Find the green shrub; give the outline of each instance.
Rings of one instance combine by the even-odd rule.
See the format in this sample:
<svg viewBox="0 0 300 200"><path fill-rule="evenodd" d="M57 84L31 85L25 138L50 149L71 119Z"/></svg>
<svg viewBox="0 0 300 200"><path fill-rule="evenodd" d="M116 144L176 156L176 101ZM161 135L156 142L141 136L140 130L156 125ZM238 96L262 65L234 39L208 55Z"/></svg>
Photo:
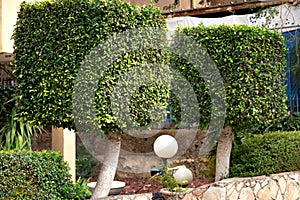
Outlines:
<svg viewBox="0 0 300 200"><path fill-rule="evenodd" d="M14 87L0 87L0 127L4 126L4 124L6 124L10 116L12 110L15 105L15 98L14 96L16 92Z"/></svg>
<svg viewBox="0 0 300 200"><path fill-rule="evenodd" d="M278 31L257 27L251 27L244 25L232 25L234 26L222 25L205 27L202 25L195 27L180 28L178 31L196 40L208 53L215 63L223 79L226 93L226 119L225 124L231 126L235 131L237 130L271 124L275 119L279 119L283 117L287 114L287 108L285 103L287 99L285 87L285 48L283 36ZM201 76L190 63L179 57L173 56L174 65L186 78L191 84L198 98L202 127L206 127L209 122L211 115L213 115L211 105L212 105L207 84ZM176 115L178 107L174 106L173 109Z"/></svg>
<svg viewBox="0 0 300 200"><path fill-rule="evenodd" d="M14 149L19 150L31 150L31 137L43 131L43 127L33 126L28 122L24 122L24 118L17 118L18 105L19 99L16 94L16 89L12 86L10 87L0 87L0 150L10 150Z"/></svg>
<svg viewBox="0 0 300 200"><path fill-rule="evenodd" d="M96 176L96 172L95 169L98 168L100 169L99 162L96 158L87 151L85 147L82 143L77 143L76 146L76 178L83 178L88 179Z"/></svg>
<svg viewBox="0 0 300 200"><path fill-rule="evenodd" d="M231 159L230 176L235 177L256 176L260 175L284 172L289 171L295 171L300 170L300 132L272 132L261 135L249 135L248 137L244 137L241 144L234 145L232 150Z"/></svg>
<svg viewBox="0 0 300 200"><path fill-rule="evenodd" d="M56 152L44 151L40 152L34 151L25 152L25 151L18 152L14 151L0 151L0 198L3 199L81 199L90 194L88 189L83 180L74 185L68 170L69 170L67 163L62 161L62 157L60 153Z"/></svg>

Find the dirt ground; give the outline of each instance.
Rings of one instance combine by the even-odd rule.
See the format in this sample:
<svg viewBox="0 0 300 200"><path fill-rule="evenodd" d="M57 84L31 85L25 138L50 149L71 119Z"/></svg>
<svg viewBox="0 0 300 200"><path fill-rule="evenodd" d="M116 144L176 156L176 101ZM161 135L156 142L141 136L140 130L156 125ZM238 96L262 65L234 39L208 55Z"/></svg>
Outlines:
<svg viewBox="0 0 300 200"><path fill-rule="evenodd" d="M124 181L126 184L123 190L120 194L124 194L129 195L133 194L152 193L157 193L163 188L161 184L157 182L150 181L149 178L145 178L143 179L118 179L118 181ZM192 182L186 187L191 188L196 188L206 184L208 184L212 182L211 180L204 178L194 178ZM96 178L93 178L89 181L96 181Z"/></svg>

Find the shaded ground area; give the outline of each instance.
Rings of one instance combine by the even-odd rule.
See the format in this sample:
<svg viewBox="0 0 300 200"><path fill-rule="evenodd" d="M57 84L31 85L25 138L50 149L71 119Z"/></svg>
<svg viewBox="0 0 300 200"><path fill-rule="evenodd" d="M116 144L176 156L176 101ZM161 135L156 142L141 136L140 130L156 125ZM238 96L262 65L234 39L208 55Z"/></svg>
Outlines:
<svg viewBox="0 0 300 200"><path fill-rule="evenodd" d="M125 188L124 189L121 194L132 194L151 193L155 193L159 192L162 187L159 183L155 182L149 183L149 179L147 178L143 178L145 179L124 179L120 181L124 181L126 184ZM204 185L212 182L212 181L205 178L194 178L193 182L186 187L192 188L196 188L202 185Z"/></svg>

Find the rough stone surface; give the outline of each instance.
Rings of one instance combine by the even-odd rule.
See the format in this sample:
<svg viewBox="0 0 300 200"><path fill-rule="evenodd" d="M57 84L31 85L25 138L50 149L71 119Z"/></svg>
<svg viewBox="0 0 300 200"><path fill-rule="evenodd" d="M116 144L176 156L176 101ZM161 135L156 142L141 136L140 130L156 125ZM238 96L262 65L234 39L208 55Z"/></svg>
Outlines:
<svg viewBox="0 0 300 200"><path fill-rule="evenodd" d="M253 190L255 195L258 193L261 188L260 184L258 183L257 182Z"/></svg>
<svg viewBox="0 0 300 200"><path fill-rule="evenodd" d="M255 200L255 197L251 188L243 188L240 193L239 198L239 199L248 200Z"/></svg>
<svg viewBox="0 0 300 200"><path fill-rule="evenodd" d="M269 178L267 178L261 183L261 187L264 188L269 182Z"/></svg>
<svg viewBox="0 0 300 200"><path fill-rule="evenodd" d="M227 192L227 195L230 195L234 192L236 192L236 189L234 183L229 184L226 188Z"/></svg>
<svg viewBox="0 0 300 200"><path fill-rule="evenodd" d="M250 187L254 187L256 185L256 181L251 181Z"/></svg>
<svg viewBox="0 0 300 200"><path fill-rule="evenodd" d="M160 158L159 157L154 155L152 156L146 156L132 155L128 154L130 155L124 155L120 156L118 169L124 169L117 172L118 177L126 178L130 178L132 173L139 172L145 172L143 173L139 173L139 176L143 177L147 177L148 176L151 169L157 166L160 166L162 162ZM143 163L142 167L141 163Z"/></svg>
<svg viewBox="0 0 300 200"><path fill-rule="evenodd" d="M286 190L286 182L284 177L281 177L279 180L279 186L282 194L284 194Z"/></svg>
<svg viewBox="0 0 300 200"><path fill-rule="evenodd" d="M272 200L270 190L268 187L265 187L259 191L257 195L257 200Z"/></svg>
<svg viewBox="0 0 300 200"><path fill-rule="evenodd" d="M244 184L245 183L241 182L237 185L237 188L236 186L237 191L239 191L243 188Z"/></svg>
<svg viewBox="0 0 300 200"><path fill-rule="evenodd" d="M192 194L188 194L184 196L183 199L184 200L193 200L194 198Z"/></svg>
<svg viewBox="0 0 300 200"><path fill-rule="evenodd" d="M279 187L276 181L272 180L270 184L270 192L271 198L276 199L279 189Z"/></svg>
<svg viewBox="0 0 300 200"><path fill-rule="evenodd" d="M296 181L300 180L299 179L299 175L297 174L292 174L288 176L290 177L290 178L295 180Z"/></svg>
<svg viewBox="0 0 300 200"><path fill-rule="evenodd" d="M286 192L284 196L284 199L293 200L298 200L300 198L299 193L299 187L293 182L289 182L287 183Z"/></svg>
<svg viewBox="0 0 300 200"><path fill-rule="evenodd" d="M225 188L222 188L210 187L203 195L202 199L204 200L221 199L225 199Z"/></svg>
<svg viewBox="0 0 300 200"><path fill-rule="evenodd" d="M283 198L281 194L278 194L275 200L283 200Z"/></svg>
<svg viewBox="0 0 300 200"><path fill-rule="evenodd" d="M229 196L229 200L238 200L239 194L235 189Z"/></svg>
<svg viewBox="0 0 300 200"><path fill-rule="evenodd" d="M169 198L169 200L175 199L178 200L246 200L300 200L300 184L298 180L300 175L300 172L288 172L286 173L276 174L276 175L242 178L233 178L210 184L202 186L184 195L180 195ZM113 196L105 198L100 198L107 200L152 200L152 194L142 194L138 195L118 196Z"/></svg>

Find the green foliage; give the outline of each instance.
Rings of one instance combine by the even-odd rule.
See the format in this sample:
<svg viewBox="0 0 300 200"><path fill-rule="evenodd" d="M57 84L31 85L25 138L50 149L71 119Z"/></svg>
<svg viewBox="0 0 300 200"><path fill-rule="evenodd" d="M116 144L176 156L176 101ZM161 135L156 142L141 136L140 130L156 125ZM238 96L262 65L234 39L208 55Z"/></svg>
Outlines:
<svg viewBox="0 0 300 200"><path fill-rule="evenodd" d="M162 184L167 190L172 191L173 191L178 187L175 179L173 178L172 173L170 170L166 169L164 169L163 172L163 174L161 178Z"/></svg>
<svg viewBox="0 0 300 200"><path fill-rule="evenodd" d="M270 6L272 7L261 7L254 15L250 17L250 21L253 23L257 23L259 19L260 21L262 26L263 26L270 29L271 28L273 28L281 26L288 26L295 25L296 22L295 21L293 15L292 17L292 21L289 21L289 19L290 13L288 14L283 14L279 7L274 7ZM284 8L289 10L289 11L286 12L290 12L290 9L288 6ZM280 18L280 23L278 20L274 20L277 18L275 17Z"/></svg>
<svg viewBox="0 0 300 200"><path fill-rule="evenodd" d="M230 177L237 177L254 176L291 171L298 171L300 168L300 132L272 132L261 135L250 135L242 140L242 143L234 146L232 150L231 158Z"/></svg>
<svg viewBox="0 0 300 200"><path fill-rule="evenodd" d="M235 131L252 127L268 125L275 119L279 119L286 115L287 109L285 104L287 97L286 97L284 81L285 81L285 47L282 35L277 31L264 28L254 27L250 27L243 25L237 25L231 26L223 25L206 27L200 25L196 27L180 28L179 31L191 37L203 46L214 61L223 79L226 92L226 125L232 126ZM191 65L181 58L174 57L174 65L189 81L198 97L201 126L204 127L208 125L211 114L211 102L208 89L204 82L203 78ZM175 115L179 107L173 106Z"/></svg>
<svg viewBox="0 0 300 200"><path fill-rule="evenodd" d="M300 126L299 115L292 115L290 114L279 120L274 120L274 122L269 126L264 129L263 132L270 132L279 131L283 132L290 131L298 131L300 130Z"/></svg>
<svg viewBox="0 0 300 200"><path fill-rule="evenodd" d="M14 96L15 92L15 88L13 87L0 87L0 123L0 127L4 126L4 125L7 121L10 116L11 112L11 111L15 105L15 98Z"/></svg>
<svg viewBox="0 0 300 200"><path fill-rule="evenodd" d="M261 134L271 132L281 131L282 132L294 131L298 131L300 130L300 126L299 115L287 114L289 115L284 116L283 118L272 121L270 124L261 126L254 126L241 130L240 130L234 134L235 139L234 140L235 144L240 144L244 137L248 137L251 134Z"/></svg>
<svg viewBox="0 0 300 200"><path fill-rule="evenodd" d="M99 164L96 158L89 153L86 149L83 144L77 144L76 147L76 177L77 179L81 177L82 178L88 179L96 176L95 172L95 168L98 167L98 163Z"/></svg>
<svg viewBox="0 0 300 200"><path fill-rule="evenodd" d="M16 91L14 87L9 87L1 88L0 86L0 107L0 150L10 150L15 149L20 150L27 149L31 149L31 137L39 133L44 129L36 126L32 126L29 122L24 122L24 119L20 118L17 118L18 99L16 95L15 96Z"/></svg>
<svg viewBox="0 0 300 200"><path fill-rule="evenodd" d="M155 175L155 180L160 182L162 186L168 190L168 191L177 192L181 192L185 191L185 188L182 187L182 185L178 184L173 176L173 171L171 169L164 167L162 170L162 174L160 175Z"/></svg>
<svg viewBox="0 0 300 200"><path fill-rule="evenodd" d="M77 184L73 184L67 163L63 162L61 154L57 152L44 151L42 152L27 152L23 151L19 152L11 151L1 151L0 156L0 199L81 199L91 194L90 193L84 181L80 179Z"/></svg>
<svg viewBox="0 0 300 200"><path fill-rule="evenodd" d="M62 0L58 1L51 0L33 3L22 3L13 35L15 43L14 52L16 56L14 63L18 80L18 92L22 96L20 106L20 116L34 124L51 125L59 127L74 127L74 117L72 113L72 103L73 87L77 73L86 55L101 42L105 41L111 35L130 29L145 27L158 27L165 28L165 21L159 9L149 6L138 7L119 0ZM122 75L131 68L148 63L160 63L165 59L162 52L153 50L146 52L141 51L126 54L111 65L104 78L99 83L95 101L98 123L104 129L110 129L115 127L115 120L112 115L109 96L112 92L114 87ZM140 109L138 118L145 118L136 123L149 124L148 108L152 106L140 104L148 101L153 95L143 95L137 94L137 98L143 98L138 101L134 100ZM148 92L150 93L158 86L149 86ZM162 92L164 97L165 93L161 87L157 89ZM160 97L156 97L158 102L162 102ZM136 119L136 113L132 113L134 119Z"/></svg>
<svg viewBox="0 0 300 200"><path fill-rule="evenodd" d="M263 8L254 14L255 15L250 17L250 21L253 23L255 23L260 19L265 19L265 22L261 24L267 28L271 28L271 23L279 13L278 8L274 7L264 8L263 6ZM277 23L276 26L278 25Z"/></svg>

